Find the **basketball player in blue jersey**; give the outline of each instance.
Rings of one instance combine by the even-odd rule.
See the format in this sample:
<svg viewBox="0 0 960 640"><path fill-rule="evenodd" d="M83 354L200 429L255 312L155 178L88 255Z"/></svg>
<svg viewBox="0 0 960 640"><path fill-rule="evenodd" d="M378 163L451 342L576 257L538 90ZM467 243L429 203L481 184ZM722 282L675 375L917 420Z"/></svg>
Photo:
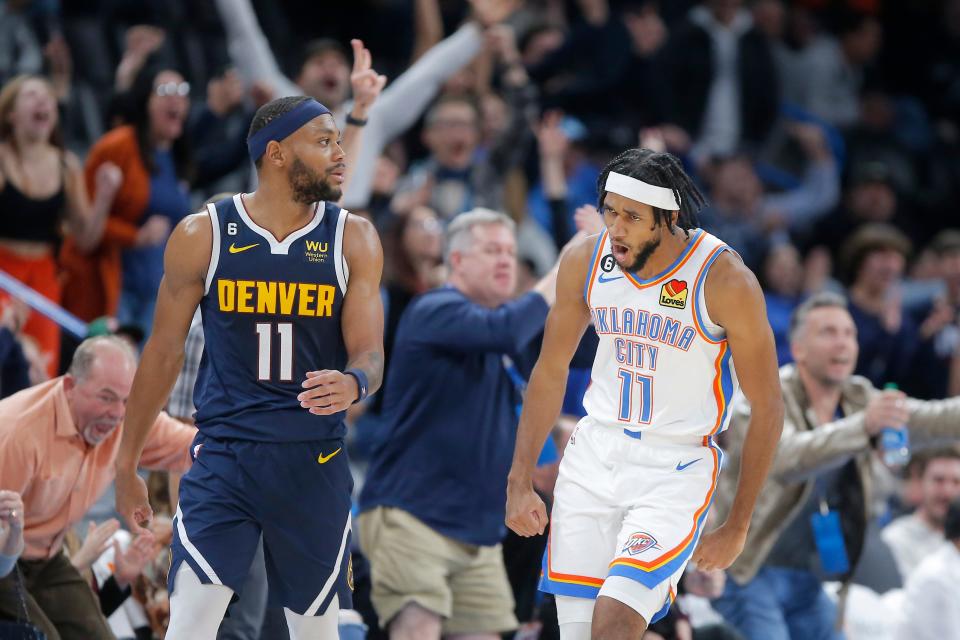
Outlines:
<svg viewBox="0 0 960 640"><path fill-rule="evenodd" d="M600 340L584 405L587 411L566 447L556 486L550 535L544 559L541 589L555 594L562 640L637 640L649 625L668 612L682 572L692 558L701 569L726 569L742 550L755 500L768 472L782 426L783 410L773 338L757 279L722 241L695 226L695 215L704 199L674 156L632 148L611 161L599 177L600 208L607 230L572 247L563 257L559 269L556 304L549 313L542 350L528 387L508 482L506 523L522 537L543 533L548 520L544 505L532 488L531 475L540 450L560 411L570 359L591 320ZM716 530L701 537L723 458L713 439L729 423L728 403L739 385L753 409L736 498L728 519Z"/></svg>
<svg viewBox="0 0 960 640"><path fill-rule="evenodd" d="M310 97L276 99L257 111L247 141L260 178L257 192L220 200L181 222L168 241L154 327L134 380L117 467L117 508L135 532L152 517L144 483L135 472L149 427L166 400L182 364L184 341L197 306L201 311L205 345L194 393L198 434L192 446L194 465L181 481L169 577L171 600L170 640L213 640L228 604L243 584L259 539L263 539L271 606L284 607L291 638L336 638L338 608L350 605L351 476L343 446L345 409L380 386L383 363L383 314L379 290L383 256L374 226L333 204L340 198L345 164L338 131L328 110Z"/></svg>

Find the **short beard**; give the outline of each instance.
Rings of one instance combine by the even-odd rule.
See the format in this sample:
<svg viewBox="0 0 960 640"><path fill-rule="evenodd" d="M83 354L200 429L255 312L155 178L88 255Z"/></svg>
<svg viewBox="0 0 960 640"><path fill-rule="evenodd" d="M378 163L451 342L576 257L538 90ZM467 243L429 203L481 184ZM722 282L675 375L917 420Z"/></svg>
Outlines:
<svg viewBox="0 0 960 640"><path fill-rule="evenodd" d="M636 273L642 270L652 255L660 245L661 241L661 237L657 237L641 246L635 259L628 269L631 272Z"/></svg>
<svg viewBox="0 0 960 640"><path fill-rule="evenodd" d="M307 205L322 201L338 202L343 194L341 189L330 184L319 177L317 173L306 166L298 157L294 157L288 176L289 183L294 201L298 203Z"/></svg>

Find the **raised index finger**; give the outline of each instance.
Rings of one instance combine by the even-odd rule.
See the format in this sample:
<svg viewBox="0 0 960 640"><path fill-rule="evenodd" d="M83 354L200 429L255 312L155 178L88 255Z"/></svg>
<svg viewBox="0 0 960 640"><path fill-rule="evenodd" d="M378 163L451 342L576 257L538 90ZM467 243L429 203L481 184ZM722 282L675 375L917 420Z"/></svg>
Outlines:
<svg viewBox="0 0 960 640"><path fill-rule="evenodd" d="M368 68L367 58L364 54L365 50L362 40L358 39L351 39L351 46L353 50L354 61L353 66L353 71L358 72Z"/></svg>

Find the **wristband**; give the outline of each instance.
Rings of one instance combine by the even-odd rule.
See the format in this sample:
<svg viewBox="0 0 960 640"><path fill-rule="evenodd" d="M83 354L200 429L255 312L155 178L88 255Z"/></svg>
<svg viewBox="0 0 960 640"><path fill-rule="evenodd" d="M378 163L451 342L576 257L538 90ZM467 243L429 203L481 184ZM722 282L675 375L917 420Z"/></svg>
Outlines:
<svg viewBox="0 0 960 640"><path fill-rule="evenodd" d="M368 380L366 375L362 370L355 368L344 370L344 375L351 375L356 379L358 387L358 398L352 402L354 403L360 402L368 396Z"/></svg>
<svg viewBox="0 0 960 640"><path fill-rule="evenodd" d="M350 113L346 117L346 124L359 127L362 127L366 125L368 121L367 119L362 119L354 118Z"/></svg>

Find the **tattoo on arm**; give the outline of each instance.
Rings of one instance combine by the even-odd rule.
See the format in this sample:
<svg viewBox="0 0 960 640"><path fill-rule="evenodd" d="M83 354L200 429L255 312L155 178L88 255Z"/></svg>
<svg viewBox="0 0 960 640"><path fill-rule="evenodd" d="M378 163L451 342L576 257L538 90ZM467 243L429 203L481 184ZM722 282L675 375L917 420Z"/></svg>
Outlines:
<svg viewBox="0 0 960 640"><path fill-rule="evenodd" d="M354 368L362 370L366 374L369 386L368 390L368 394L372 394L380 388L383 378L384 356L383 352L379 350L372 350L364 352L353 358L349 361L346 367L348 369Z"/></svg>

